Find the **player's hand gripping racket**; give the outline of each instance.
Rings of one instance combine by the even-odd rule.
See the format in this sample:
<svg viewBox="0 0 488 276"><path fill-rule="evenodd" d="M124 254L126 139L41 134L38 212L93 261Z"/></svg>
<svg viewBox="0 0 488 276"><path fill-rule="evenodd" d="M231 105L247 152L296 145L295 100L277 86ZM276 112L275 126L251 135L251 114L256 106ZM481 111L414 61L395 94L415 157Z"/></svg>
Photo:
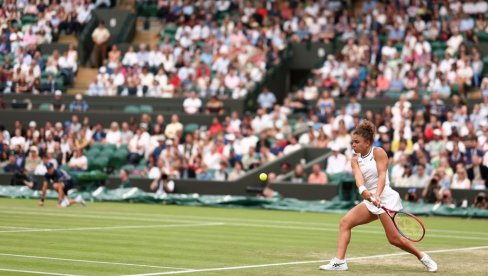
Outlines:
<svg viewBox="0 0 488 276"><path fill-rule="evenodd" d="M416 216L408 212L400 211L396 211L390 210L380 204L380 207L387 213L392 220L394 225L400 234L407 239L413 242L418 242L422 240L426 232L425 227L422 221Z"/></svg>

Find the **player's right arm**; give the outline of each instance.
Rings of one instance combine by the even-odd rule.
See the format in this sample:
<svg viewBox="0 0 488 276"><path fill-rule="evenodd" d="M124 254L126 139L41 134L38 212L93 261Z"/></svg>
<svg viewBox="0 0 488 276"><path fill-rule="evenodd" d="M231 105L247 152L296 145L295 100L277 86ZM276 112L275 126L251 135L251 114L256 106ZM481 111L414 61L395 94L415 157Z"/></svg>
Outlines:
<svg viewBox="0 0 488 276"><path fill-rule="evenodd" d="M361 194L362 198L366 200L371 201L371 194L365 187L365 181L363 176L360 170L357 158L359 158L355 155L354 155L351 161L351 165L353 174L356 182L356 186L357 186L359 191L363 190Z"/></svg>

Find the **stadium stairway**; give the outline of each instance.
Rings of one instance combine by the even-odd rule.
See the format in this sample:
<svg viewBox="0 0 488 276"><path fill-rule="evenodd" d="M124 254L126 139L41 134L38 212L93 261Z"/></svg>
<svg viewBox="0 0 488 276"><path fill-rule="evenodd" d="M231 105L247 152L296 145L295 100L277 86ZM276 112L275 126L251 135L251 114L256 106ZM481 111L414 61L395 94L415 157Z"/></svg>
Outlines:
<svg viewBox="0 0 488 276"><path fill-rule="evenodd" d="M77 75L74 81L73 87L72 87L67 90L67 94L70 95L74 95L79 93L83 94L87 91L90 84L93 80L95 80L97 75L98 69L94 68L83 67L79 67Z"/></svg>

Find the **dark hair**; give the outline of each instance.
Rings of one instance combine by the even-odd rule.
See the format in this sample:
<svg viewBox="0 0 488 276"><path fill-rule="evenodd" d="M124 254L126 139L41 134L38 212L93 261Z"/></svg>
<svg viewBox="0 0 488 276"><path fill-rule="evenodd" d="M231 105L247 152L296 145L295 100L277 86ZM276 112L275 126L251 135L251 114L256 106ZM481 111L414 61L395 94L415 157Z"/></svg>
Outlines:
<svg viewBox="0 0 488 276"><path fill-rule="evenodd" d="M367 120L363 120L355 129L352 133L360 136L371 143L373 143L374 142L375 128L374 124L371 121Z"/></svg>

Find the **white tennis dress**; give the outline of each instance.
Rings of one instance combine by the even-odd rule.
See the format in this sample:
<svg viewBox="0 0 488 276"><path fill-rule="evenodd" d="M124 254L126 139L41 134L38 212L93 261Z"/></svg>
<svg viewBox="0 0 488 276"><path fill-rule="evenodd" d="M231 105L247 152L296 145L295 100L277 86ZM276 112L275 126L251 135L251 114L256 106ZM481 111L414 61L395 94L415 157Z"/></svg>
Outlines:
<svg viewBox="0 0 488 276"><path fill-rule="evenodd" d="M357 158L359 167L365 182L365 186L370 193L375 194L377 189L378 183L378 172L375 159L373 154L374 146L372 146L368 154L363 157L359 153ZM388 209L395 211L397 211L403 208L399 194L394 190L390 187L390 183L387 170L386 175L385 186L383 191L381 195L381 204ZM363 202L367 207L370 212L376 215L381 214L385 212L384 210L375 206L370 202L364 199Z"/></svg>

